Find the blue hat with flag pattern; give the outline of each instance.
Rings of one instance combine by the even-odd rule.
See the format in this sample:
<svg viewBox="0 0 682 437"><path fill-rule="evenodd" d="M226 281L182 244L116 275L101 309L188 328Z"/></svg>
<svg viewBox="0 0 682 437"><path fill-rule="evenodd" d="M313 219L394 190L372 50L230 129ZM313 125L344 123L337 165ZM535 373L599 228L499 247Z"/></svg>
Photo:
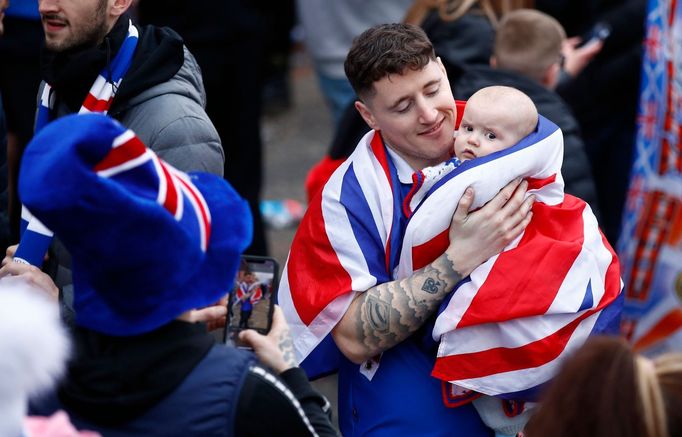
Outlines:
<svg viewBox="0 0 682 437"><path fill-rule="evenodd" d="M74 286L74 306L77 324L105 334L126 336L148 332L169 322L185 311L213 304L227 293L232 285L242 252L250 243L252 235L252 220L247 204L222 177L204 173L184 173L163 162L130 131L111 118L98 114L65 116L48 125L35 136L25 150L20 170L19 190L22 201L34 216L54 232L71 254Z"/></svg>

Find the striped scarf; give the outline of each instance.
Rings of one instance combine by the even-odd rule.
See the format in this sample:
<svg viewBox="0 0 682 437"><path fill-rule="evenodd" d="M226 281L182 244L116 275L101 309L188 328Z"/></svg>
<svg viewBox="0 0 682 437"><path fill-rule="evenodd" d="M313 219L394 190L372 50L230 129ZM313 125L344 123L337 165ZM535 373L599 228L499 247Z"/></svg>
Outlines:
<svg viewBox="0 0 682 437"><path fill-rule="evenodd" d="M127 36L117 54L109 65L102 70L94 82L83 103L78 113L85 114L94 112L106 114L110 108L117 91L132 62L134 53L138 42L139 32L129 19ZM20 243L15 255L15 261L38 266L42 265L44 255L53 237L53 233L31 214L26 207L22 206L20 234L21 236ZM42 92L38 109L35 131L37 133L53 120L54 94L50 85L46 83Z"/></svg>

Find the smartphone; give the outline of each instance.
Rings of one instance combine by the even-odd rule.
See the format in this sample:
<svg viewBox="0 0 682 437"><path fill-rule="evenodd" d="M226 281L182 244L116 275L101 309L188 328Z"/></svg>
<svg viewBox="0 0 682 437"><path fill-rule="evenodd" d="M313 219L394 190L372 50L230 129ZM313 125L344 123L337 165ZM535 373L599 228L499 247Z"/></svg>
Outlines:
<svg viewBox="0 0 682 437"><path fill-rule="evenodd" d="M223 342L242 348L248 348L248 346L239 341L238 334L245 329L253 329L264 335L268 333L271 327L278 281L279 268L278 264L273 258L243 255L240 261L240 266L235 278L233 286L228 296L226 321L223 336Z"/></svg>
<svg viewBox="0 0 682 437"><path fill-rule="evenodd" d="M610 26L606 23L602 22L598 22L585 34L581 38L581 43L576 47L582 47L598 41L602 41L606 40L609 36L611 32Z"/></svg>

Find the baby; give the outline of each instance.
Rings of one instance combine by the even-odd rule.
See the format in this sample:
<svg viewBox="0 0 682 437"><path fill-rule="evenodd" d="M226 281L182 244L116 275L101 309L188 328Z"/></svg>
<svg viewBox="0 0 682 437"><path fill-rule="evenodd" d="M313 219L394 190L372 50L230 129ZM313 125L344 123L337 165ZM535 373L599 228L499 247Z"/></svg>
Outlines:
<svg viewBox="0 0 682 437"><path fill-rule="evenodd" d="M500 86L491 86L480 89L468 99L459 128L455 135L454 151L457 159L456 164L473 158L485 156L512 146L529 134L536 128L538 121L538 112L532 100L524 93L512 87Z"/></svg>
<svg viewBox="0 0 682 437"><path fill-rule="evenodd" d="M456 166L464 161L483 156L511 147L535 130L538 122L538 112L532 100L524 93L514 88L503 86L490 86L479 90L470 97L466 104L464 114L455 138L454 149L456 157L454 161ZM496 432L496 436L512 436L522 429L529 416L528 410L516 417L507 418L502 408L502 401L488 396L482 396L473 402L483 421Z"/></svg>

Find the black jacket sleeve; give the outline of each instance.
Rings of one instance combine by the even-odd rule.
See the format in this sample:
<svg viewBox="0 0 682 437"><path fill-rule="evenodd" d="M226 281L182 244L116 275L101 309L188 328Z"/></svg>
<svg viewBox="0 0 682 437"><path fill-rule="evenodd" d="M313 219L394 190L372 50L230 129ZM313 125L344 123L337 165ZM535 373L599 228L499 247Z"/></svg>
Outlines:
<svg viewBox="0 0 682 437"><path fill-rule="evenodd" d="M239 397L235 419L235 436L263 436L280 435L303 436L340 436L330 421L331 409L329 402L311 386L304 371L299 368L293 368L284 372L278 377L262 367L254 366L249 371Z"/></svg>

